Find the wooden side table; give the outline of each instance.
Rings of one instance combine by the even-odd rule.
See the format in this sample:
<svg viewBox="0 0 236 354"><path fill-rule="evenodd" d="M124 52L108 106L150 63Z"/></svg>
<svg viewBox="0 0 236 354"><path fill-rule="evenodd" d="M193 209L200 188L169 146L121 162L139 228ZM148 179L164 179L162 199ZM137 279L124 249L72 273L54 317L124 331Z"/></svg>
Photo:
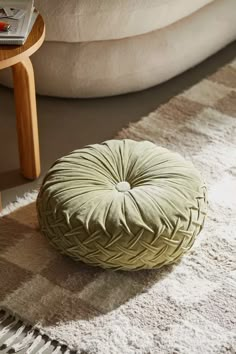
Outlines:
<svg viewBox="0 0 236 354"><path fill-rule="evenodd" d="M40 48L45 38L45 26L42 17L39 15L27 40L23 46L0 46L0 69L11 67L13 72L14 90L17 125L18 144L19 148L20 165L23 176L29 179L36 179L40 173L40 156L39 149L38 128L36 102L35 88L34 73L31 61L29 57Z"/></svg>

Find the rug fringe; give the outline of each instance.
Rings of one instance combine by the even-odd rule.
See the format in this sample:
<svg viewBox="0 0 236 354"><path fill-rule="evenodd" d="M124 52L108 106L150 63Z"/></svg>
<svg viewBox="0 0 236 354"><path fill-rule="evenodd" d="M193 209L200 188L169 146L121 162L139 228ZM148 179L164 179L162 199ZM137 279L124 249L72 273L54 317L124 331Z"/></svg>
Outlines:
<svg viewBox="0 0 236 354"><path fill-rule="evenodd" d="M3 345L7 348L8 347L15 341L24 330L26 327L26 325L22 324L13 335L8 338L4 343Z"/></svg>
<svg viewBox="0 0 236 354"><path fill-rule="evenodd" d="M34 340L31 344L29 348L27 349L26 354L32 354L32 353L35 349L40 343L42 339L42 337L40 334L36 336Z"/></svg>
<svg viewBox="0 0 236 354"><path fill-rule="evenodd" d="M11 347L12 351L16 353L26 348L31 344L33 340L34 330L32 329L27 329L29 330L25 333L25 337L16 343Z"/></svg>
<svg viewBox="0 0 236 354"><path fill-rule="evenodd" d="M52 341L48 340L46 342L40 350L38 350L37 354L42 354L48 349L51 344L51 342Z"/></svg>
<svg viewBox="0 0 236 354"><path fill-rule="evenodd" d="M14 333L10 337L6 339L0 347L0 351L5 348L9 352L13 353L17 353L24 349L24 354L32 354L37 347L37 354L44 354L51 345L54 348L51 354L57 354L62 353L62 348L66 348L66 345L61 343L54 339L50 339L46 334L40 332L40 330L24 323L22 320L16 317L4 310L2 312L0 309L0 325L4 326L0 333L0 339L2 339L9 331L13 329ZM64 354L76 353L74 351L67 348L64 352ZM7 322L6 323L5 327L3 322Z"/></svg>
<svg viewBox="0 0 236 354"><path fill-rule="evenodd" d="M62 349L60 345L58 346L53 350L52 354L57 354L61 353Z"/></svg>
<svg viewBox="0 0 236 354"><path fill-rule="evenodd" d="M11 322L3 328L0 332L0 339L6 334L18 323L18 319L16 319L12 318L12 322ZM7 319L8 321L8 316Z"/></svg>

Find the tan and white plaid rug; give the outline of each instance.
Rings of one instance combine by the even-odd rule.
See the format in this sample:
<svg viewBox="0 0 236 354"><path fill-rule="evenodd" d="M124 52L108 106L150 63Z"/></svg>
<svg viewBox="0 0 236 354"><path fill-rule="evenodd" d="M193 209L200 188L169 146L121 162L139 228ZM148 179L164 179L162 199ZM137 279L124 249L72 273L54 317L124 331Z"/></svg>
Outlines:
<svg viewBox="0 0 236 354"><path fill-rule="evenodd" d="M209 187L209 214L205 227L192 250L177 265L153 271L125 272L115 272L102 270L77 263L60 255L50 247L38 230L34 202L0 218L0 300L2 328L0 335L4 350L22 351L26 353L45 353L49 350L60 353L63 348L61 344L65 343L77 353L126 354L179 354L236 353L236 276L235 272L236 194L236 62L224 67L207 79L203 80L187 91L172 99L147 117L119 133L119 138L146 139L173 150L177 151L192 161L202 173ZM11 210L4 210L5 214Z"/></svg>

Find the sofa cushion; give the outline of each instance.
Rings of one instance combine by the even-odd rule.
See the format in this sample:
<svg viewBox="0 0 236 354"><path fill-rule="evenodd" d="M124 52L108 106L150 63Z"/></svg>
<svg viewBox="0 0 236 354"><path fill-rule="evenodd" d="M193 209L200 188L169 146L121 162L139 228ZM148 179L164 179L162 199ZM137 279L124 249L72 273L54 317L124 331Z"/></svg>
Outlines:
<svg viewBox="0 0 236 354"><path fill-rule="evenodd" d="M118 0L72 0L68 1L62 0L36 0L35 4L43 16L46 23L46 40L54 41L75 42L116 39L142 34L164 27L192 13L213 0Z"/></svg>

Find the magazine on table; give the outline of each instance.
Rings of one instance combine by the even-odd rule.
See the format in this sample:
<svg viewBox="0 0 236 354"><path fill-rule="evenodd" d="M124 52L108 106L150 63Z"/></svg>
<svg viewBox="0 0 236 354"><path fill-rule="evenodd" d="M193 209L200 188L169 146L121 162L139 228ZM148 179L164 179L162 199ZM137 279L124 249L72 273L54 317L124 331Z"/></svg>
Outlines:
<svg viewBox="0 0 236 354"><path fill-rule="evenodd" d="M0 44L10 44L17 45L24 44L34 24L38 14L37 10L34 7L34 0L0 0L0 23L5 24L9 27L4 31L0 31Z"/></svg>

